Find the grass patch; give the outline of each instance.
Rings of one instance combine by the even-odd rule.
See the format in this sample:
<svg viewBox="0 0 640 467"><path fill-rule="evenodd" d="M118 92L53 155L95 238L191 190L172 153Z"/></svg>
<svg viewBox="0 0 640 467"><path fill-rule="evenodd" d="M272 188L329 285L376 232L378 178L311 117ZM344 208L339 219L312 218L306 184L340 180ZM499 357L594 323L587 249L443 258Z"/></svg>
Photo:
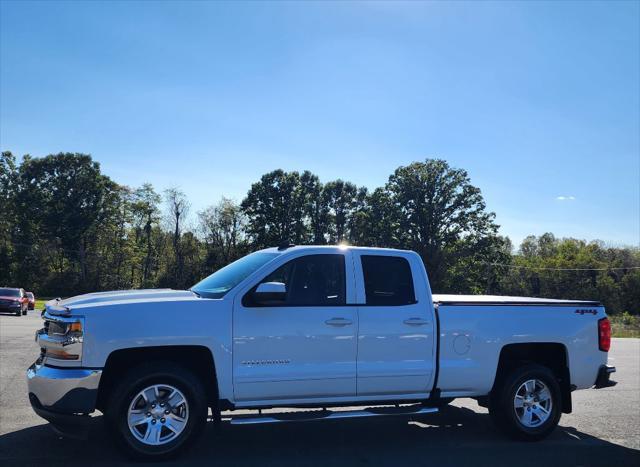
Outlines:
<svg viewBox="0 0 640 467"><path fill-rule="evenodd" d="M640 316L631 314L625 311L624 313L620 314L610 315L609 318L611 322L612 330L612 336L625 338L627 337L640 338Z"/></svg>
<svg viewBox="0 0 640 467"><path fill-rule="evenodd" d="M41 298L36 298L35 304L35 308L34 309L38 311L44 310L44 307L45 303L56 297L39 297Z"/></svg>

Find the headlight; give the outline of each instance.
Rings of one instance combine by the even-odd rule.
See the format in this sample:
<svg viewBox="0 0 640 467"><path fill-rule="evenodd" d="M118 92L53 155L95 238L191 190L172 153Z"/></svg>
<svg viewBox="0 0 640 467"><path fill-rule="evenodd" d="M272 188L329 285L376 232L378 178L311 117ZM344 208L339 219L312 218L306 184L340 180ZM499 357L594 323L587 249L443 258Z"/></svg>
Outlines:
<svg viewBox="0 0 640 467"><path fill-rule="evenodd" d="M36 340L42 351L42 357L65 361L74 360L81 360L82 354L83 337L84 327L83 318L79 317L65 317L53 316L46 313L44 314L45 323L44 328L36 332Z"/></svg>

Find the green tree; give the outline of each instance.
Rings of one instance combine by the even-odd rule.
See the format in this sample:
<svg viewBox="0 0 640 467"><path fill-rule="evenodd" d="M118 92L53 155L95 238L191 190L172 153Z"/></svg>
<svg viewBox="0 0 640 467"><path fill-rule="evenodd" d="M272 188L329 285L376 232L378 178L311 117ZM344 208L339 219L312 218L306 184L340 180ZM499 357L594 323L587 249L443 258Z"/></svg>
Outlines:
<svg viewBox="0 0 640 467"><path fill-rule="evenodd" d="M245 241L244 230L246 223L246 218L240 206L230 199L223 197L217 205L211 206L198 213L199 221L199 229L203 237L207 253L205 264L205 273L210 273L240 257L244 249Z"/></svg>
<svg viewBox="0 0 640 467"><path fill-rule="evenodd" d="M367 187L359 187L355 197L355 204L347 219L347 227L348 235L347 239L349 244L357 245L362 244L362 240L368 236L368 225L371 213L371 207L369 201L369 193Z"/></svg>
<svg viewBox="0 0 640 467"><path fill-rule="evenodd" d="M401 247L401 241L399 237L401 233L399 224L400 216L396 215L390 194L385 188L377 188L369 195L365 190L361 190L358 208L351 218L350 241L353 245L380 247Z"/></svg>
<svg viewBox="0 0 640 467"><path fill-rule="evenodd" d="M88 289L93 290L102 288L111 289L127 289L136 286L135 277L129 273L137 262L135 255L135 244L129 240L130 227L132 219L131 205L132 201L132 190L127 187L113 184L107 192L106 190L101 214L87 239L87 243L91 245L90 253L87 257L87 269L90 280Z"/></svg>
<svg viewBox="0 0 640 467"><path fill-rule="evenodd" d="M89 285L87 255L91 252L93 236L97 227L104 218L109 193L114 191L117 185L101 173L99 164L88 155L76 153L61 153L34 159L26 156L19 168L18 189L16 200L16 208L19 214L17 222L20 230L21 256L19 262L31 273L21 277L21 282L38 282L35 278L34 250L40 246L38 239L44 240L48 248L54 247L57 251L58 266L69 272L68 265L78 272L77 283L71 282L68 286L84 291Z"/></svg>
<svg viewBox="0 0 640 467"><path fill-rule="evenodd" d="M154 189L152 185L147 183L134 191L131 206L135 241L143 256L141 271L140 285L143 287L149 287L153 285L152 278L155 257L154 252L154 244L152 238L153 229L158 227L160 220L161 214L159 206L161 202L161 196Z"/></svg>
<svg viewBox="0 0 640 467"><path fill-rule="evenodd" d="M348 227L351 218L354 214L358 206L358 188L352 183L339 180L326 183L323 188L322 193L322 203L329 212L329 243L333 244L337 244L349 237Z"/></svg>
<svg viewBox="0 0 640 467"><path fill-rule="evenodd" d="M451 258L459 258L464 254L473 251L476 258L490 259L492 251L498 251L487 238L496 238L498 226L494 222L495 215L487 210L479 188L472 185L466 170L451 168L446 161L437 159L428 159L424 162L416 162L404 167L399 167L390 178L385 188L389 194L398 231L396 236L404 247L417 251L421 256L427 267L434 290L448 290L450 286L445 279L447 274L446 266L452 263Z"/></svg>
<svg viewBox="0 0 640 467"><path fill-rule="evenodd" d="M640 270L636 269L634 270L629 270L622 278L620 282L622 295L621 299L622 303L622 307L619 311L628 311L635 314L640 314ZM640 264L639 260L638 264Z"/></svg>
<svg viewBox="0 0 640 467"><path fill-rule="evenodd" d="M9 284L12 276L11 267L12 263L16 218L15 206L16 186L18 175L15 158L11 152L6 151L1 153L0 158L0 284Z"/></svg>
<svg viewBox="0 0 640 467"><path fill-rule="evenodd" d="M329 208L323 195L324 187L317 176L308 171L304 171L300 178L301 189L306 199L305 203L306 207L306 215L309 221L310 237L310 241L316 245L322 245L327 244L330 220Z"/></svg>
<svg viewBox="0 0 640 467"><path fill-rule="evenodd" d="M185 225L188 213L190 208L190 204L185 194L177 188L165 189L165 200L167 208L167 220L173 233L172 241L173 251L173 261L172 270L166 280L169 280L169 285L182 284L185 279L185 253L183 249L182 235L185 229Z"/></svg>
<svg viewBox="0 0 640 467"><path fill-rule="evenodd" d="M307 214L309 210L308 200L311 195L300 181L300 176L298 172L285 172L281 170L276 170L262 176L260 180L252 185L241 206L248 219L247 232L256 249L277 245L283 242L293 242L297 244L305 244L310 238L309 224L307 218Z"/></svg>
<svg viewBox="0 0 640 467"><path fill-rule="evenodd" d="M559 239L549 232L538 237L530 236L524 239L517 254L510 258L514 267L503 271L499 288L504 294L569 299L598 300L602 302L609 312L617 313L627 310L637 314L640 310L640 289L633 284L637 281L640 256L637 248L619 248L607 247L604 243L597 241L587 242L583 240L569 238Z"/></svg>
<svg viewBox="0 0 640 467"><path fill-rule="evenodd" d="M161 198L149 183L135 190L117 184L101 173L99 165L86 154L63 153L39 158L25 156L19 164L9 151L0 156L0 283L26 287L41 295L67 296L86 291L157 286L186 287L249 251L287 241L322 244L346 241L356 245L414 249L424 258L435 292L480 293L602 300L610 314L625 311L640 313L640 249L636 247L611 247L602 242L556 237L550 233L525 238L514 255L510 239L498 236L493 214L487 211L479 189L472 185L465 171L452 168L443 160L427 160L396 169L385 186L369 191L342 180L322 184L315 174L277 170L264 175L251 188L240 206L224 197L221 202L198 213L198 230L194 232L186 221L190 205L185 194L177 188L165 191L165 224L161 223Z"/></svg>

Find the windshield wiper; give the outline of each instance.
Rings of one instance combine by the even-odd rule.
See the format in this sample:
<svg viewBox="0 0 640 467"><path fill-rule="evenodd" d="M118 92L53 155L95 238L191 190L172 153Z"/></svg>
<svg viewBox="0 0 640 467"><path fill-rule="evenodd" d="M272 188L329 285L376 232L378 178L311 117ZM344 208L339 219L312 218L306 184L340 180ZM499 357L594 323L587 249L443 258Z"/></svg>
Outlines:
<svg viewBox="0 0 640 467"><path fill-rule="evenodd" d="M195 290L190 289L188 290L195 294L198 298L201 298L201 294L195 291Z"/></svg>

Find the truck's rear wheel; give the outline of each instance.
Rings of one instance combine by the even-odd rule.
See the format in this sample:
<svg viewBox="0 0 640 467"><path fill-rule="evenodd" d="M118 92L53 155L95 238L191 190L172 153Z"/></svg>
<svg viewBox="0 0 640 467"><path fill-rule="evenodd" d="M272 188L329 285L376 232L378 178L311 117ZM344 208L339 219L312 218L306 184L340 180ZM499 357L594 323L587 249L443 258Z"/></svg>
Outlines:
<svg viewBox="0 0 640 467"><path fill-rule="evenodd" d="M507 376L498 392L492 395L489 408L492 419L500 428L513 438L528 441L536 441L545 437L553 431L559 422L561 414L561 394L560 387L554 375L548 368L539 365L531 364L516 369Z"/></svg>
<svg viewBox="0 0 640 467"><path fill-rule="evenodd" d="M202 429L206 420L207 410L205 389L199 379L190 372L170 362L155 362L132 369L115 390L107 408L107 417L120 445L125 448L128 454L138 459L159 460L170 458L186 447Z"/></svg>

